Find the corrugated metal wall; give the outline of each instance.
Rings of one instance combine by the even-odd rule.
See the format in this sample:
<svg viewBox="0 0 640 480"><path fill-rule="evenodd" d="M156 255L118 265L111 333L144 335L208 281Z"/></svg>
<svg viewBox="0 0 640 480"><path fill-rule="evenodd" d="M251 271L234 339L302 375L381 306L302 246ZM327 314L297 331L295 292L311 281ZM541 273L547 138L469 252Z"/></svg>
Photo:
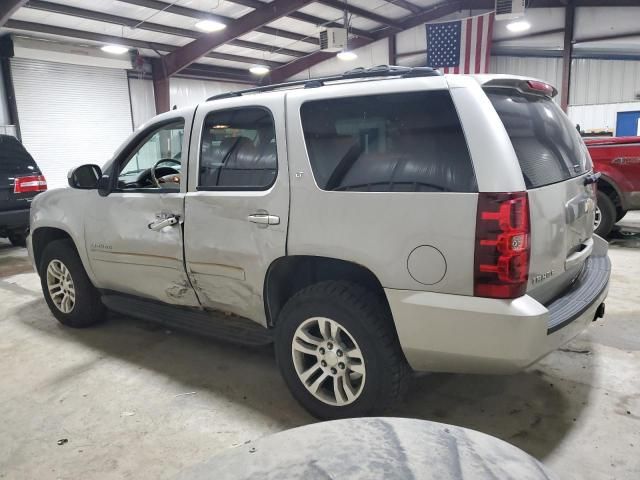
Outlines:
<svg viewBox="0 0 640 480"><path fill-rule="evenodd" d="M242 89L249 88L250 85L227 82L179 78L173 77L170 81L170 104L179 108L196 105L204 101L209 97L214 95Z"/></svg>
<svg viewBox="0 0 640 480"><path fill-rule="evenodd" d="M637 101L640 93L640 61L605 60L589 59L573 59L572 64L572 75L570 93L570 105L585 105L630 102Z"/></svg>
<svg viewBox="0 0 640 480"><path fill-rule="evenodd" d="M548 82L558 88L559 92L556 98L559 102L562 77L562 58L524 57L500 56L492 56L490 64L490 73L497 73L521 75L534 77Z"/></svg>
<svg viewBox="0 0 640 480"><path fill-rule="evenodd" d="M73 167L87 163L104 164L132 131L132 123L126 70L76 65L17 58L11 58L11 64L23 144L34 158L46 177L50 188L67 186L67 172Z"/></svg>
<svg viewBox="0 0 640 480"><path fill-rule="evenodd" d="M577 105L569 107L568 115L574 123L579 124L582 130L587 131L593 131L608 130L615 132L616 128L617 112L636 111L640 111L640 102L626 102L624 103L617 103L597 105Z"/></svg>

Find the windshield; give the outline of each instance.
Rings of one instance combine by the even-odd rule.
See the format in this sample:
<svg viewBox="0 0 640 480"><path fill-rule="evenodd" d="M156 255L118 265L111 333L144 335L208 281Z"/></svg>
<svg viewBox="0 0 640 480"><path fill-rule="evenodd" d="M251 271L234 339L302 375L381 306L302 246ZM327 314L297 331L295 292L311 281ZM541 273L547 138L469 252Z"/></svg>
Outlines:
<svg viewBox="0 0 640 480"><path fill-rule="evenodd" d="M567 180L591 170L592 166L588 152L578 132L568 118L553 100L547 97L522 93L517 89L501 88L485 88L487 94L503 123L517 155L527 188L535 188Z"/></svg>

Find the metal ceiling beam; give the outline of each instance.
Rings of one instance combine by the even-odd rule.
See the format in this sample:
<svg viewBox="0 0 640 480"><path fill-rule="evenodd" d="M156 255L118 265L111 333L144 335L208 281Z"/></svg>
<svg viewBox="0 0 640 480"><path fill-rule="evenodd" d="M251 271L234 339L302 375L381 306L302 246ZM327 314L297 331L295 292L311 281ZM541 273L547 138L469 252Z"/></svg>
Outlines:
<svg viewBox="0 0 640 480"><path fill-rule="evenodd" d="M221 31L205 35L178 49L163 58L164 70L167 77L175 74L215 48L269 23L311 3L314 0L276 0L263 6L236 20L225 29Z"/></svg>
<svg viewBox="0 0 640 480"><path fill-rule="evenodd" d="M384 0L387 2L394 5L402 8L415 14L417 13L421 13L422 9L423 8L419 6L414 4L409 1L405 0Z"/></svg>
<svg viewBox="0 0 640 480"><path fill-rule="evenodd" d="M0 4L0 27L2 27L17 10L21 7L26 4L28 0L3 0Z"/></svg>
<svg viewBox="0 0 640 480"><path fill-rule="evenodd" d="M61 36L110 44L120 44L134 48L141 48L168 53L175 51L179 47L156 42L150 42L85 31L54 26L31 22L27 22L15 20L9 20L5 26L8 28L37 33L41 33ZM216 52L211 52L205 57L219 60L223 60L249 64L254 64L257 59ZM272 68L277 68L283 65L282 63L270 61L260 61Z"/></svg>
<svg viewBox="0 0 640 480"><path fill-rule="evenodd" d="M236 19L178 5L173 5L157 0L118 0L118 1L147 8L201 20L214 20L228 25L233 23ZM318 41L317 37L308 36L284 30L263 26L254 31L275 36L317 45Z"/></svg>
<svg viewBox="0 0 640 480"><path fill-rule="evenodd" d="M277 69L272 71L269 80L273 83L278 83L323 61L334 57L336 53L318 51L299 59L291 62ZM461 8L462 0L444 1L424 10L420 15L413 15L406 20L401 24L403 29L407 29L427 22L432 21L455 12ZM349 41L349 45L351 49L359 48L367 45L376 40L385 39L391 35L395 35L395 31L387 28L378 32L374 36L375 40L360 38L356 38Z"/></svg>
<svg viewBox="0 0 640 480"><path fill-rule="evenodd" d="M301 12L296 11L289 14L285 17L294 19L317 26L332 27L343 27L342 23L335 21L327 20L316 16ZM256 9L264 6L265 2L258 0L226 0L232 3ZM350 31L353 35L364 38L373 39L373 37L370 33L363 30L351 28ZM316 45L319 43L318 37L314 37L314 41Z"/></svg>
<svg viewBox="0 0 640 480"><path fill-rule="evenodd" d="M352 14L381 24L399 31L402 29L399 23L393 20L365 9L361 8L340 0L319 0L319 3L339 10L345 10Z"/></svg>
<svg viewBox="0 0 640 480"><path fill-rule="evenodd" d="M205 35L205 34L187 29L149 22L141 23L139 20L75 7L42 0L32 0L24 7L50 12L82 18L108 23L126 26L132 28L183 37L196 39ZM277 50L281 54L296 57L300 57L305 56L306 52L284 48L279 48L275 46L240 40L234 40L228 43L232 45L262 51L272 51Z"/></svg>
<svg viewBox="0 0 640 480"><path fill-rule="evenodd" d="M564 32L564 28L558 28L536 32L520 35L515 35L510 37L506 37L494 40L493 41L494 44L511 41L514 40L518 40L532 38L560 33Z"/></svg>

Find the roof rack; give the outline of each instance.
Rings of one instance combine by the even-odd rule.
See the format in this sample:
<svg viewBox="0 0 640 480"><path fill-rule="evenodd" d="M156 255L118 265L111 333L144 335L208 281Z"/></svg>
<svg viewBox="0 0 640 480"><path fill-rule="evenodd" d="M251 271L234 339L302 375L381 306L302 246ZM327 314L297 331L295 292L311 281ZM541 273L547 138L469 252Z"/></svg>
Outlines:
<svg viewBox="0 0 640 480"><path fill-rule="evenodd" d="M210 97L206 100L208 101L239 97L245 94L271 91L299 86L304 86L304 88L315 88L323 86L328 82L357 79L362 79L380 77L398 77L403 78L441 76L440 72L429 67L410 67L381 65L376 67L366 68L358 68L350 70L342 74L311 79L293 81L224 93Z"/></svg>

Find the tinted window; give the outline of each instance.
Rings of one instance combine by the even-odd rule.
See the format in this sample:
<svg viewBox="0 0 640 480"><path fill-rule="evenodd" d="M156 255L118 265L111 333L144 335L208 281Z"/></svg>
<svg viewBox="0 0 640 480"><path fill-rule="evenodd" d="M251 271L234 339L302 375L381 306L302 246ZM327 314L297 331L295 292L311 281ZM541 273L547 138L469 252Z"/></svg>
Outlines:
<svg viewBox="0 0 640 480"><path fill-rule="evenodd" d="M488 96L501 119L510 138L518 158L527 188L535 188L566 180L579 175L591 169L591 161L586 148L575 127L563 112L551 99L537 95L528 95L513 89L495 88L486 90Z"/></svg>
<svg viewBox="0 0 640 480"><path fill-rule="evenodd" d="M209 113L205 118L200 155L199 178L199 189L265 189L272 185L277 175L277 153L274 122L270 112L260 106Z"/></svg>
<svg viewBox="0 0 640 480"><path fill-rule="evenodd" d="M35 172L40 172L34 160L24 147L15 137L7 135L0 135L0 171L11 174L24 174Z"/></svg>
<svg viewBox="0 0 640 480"><path fill-rule="evenodd" d="M319 187L325 190L352 191L385 191L468 192L477 191L476 182L467 146L457 114L448 91L424 92L376 95L306 102L301 109L302 121L308 153L315 178Z"/></svg>

